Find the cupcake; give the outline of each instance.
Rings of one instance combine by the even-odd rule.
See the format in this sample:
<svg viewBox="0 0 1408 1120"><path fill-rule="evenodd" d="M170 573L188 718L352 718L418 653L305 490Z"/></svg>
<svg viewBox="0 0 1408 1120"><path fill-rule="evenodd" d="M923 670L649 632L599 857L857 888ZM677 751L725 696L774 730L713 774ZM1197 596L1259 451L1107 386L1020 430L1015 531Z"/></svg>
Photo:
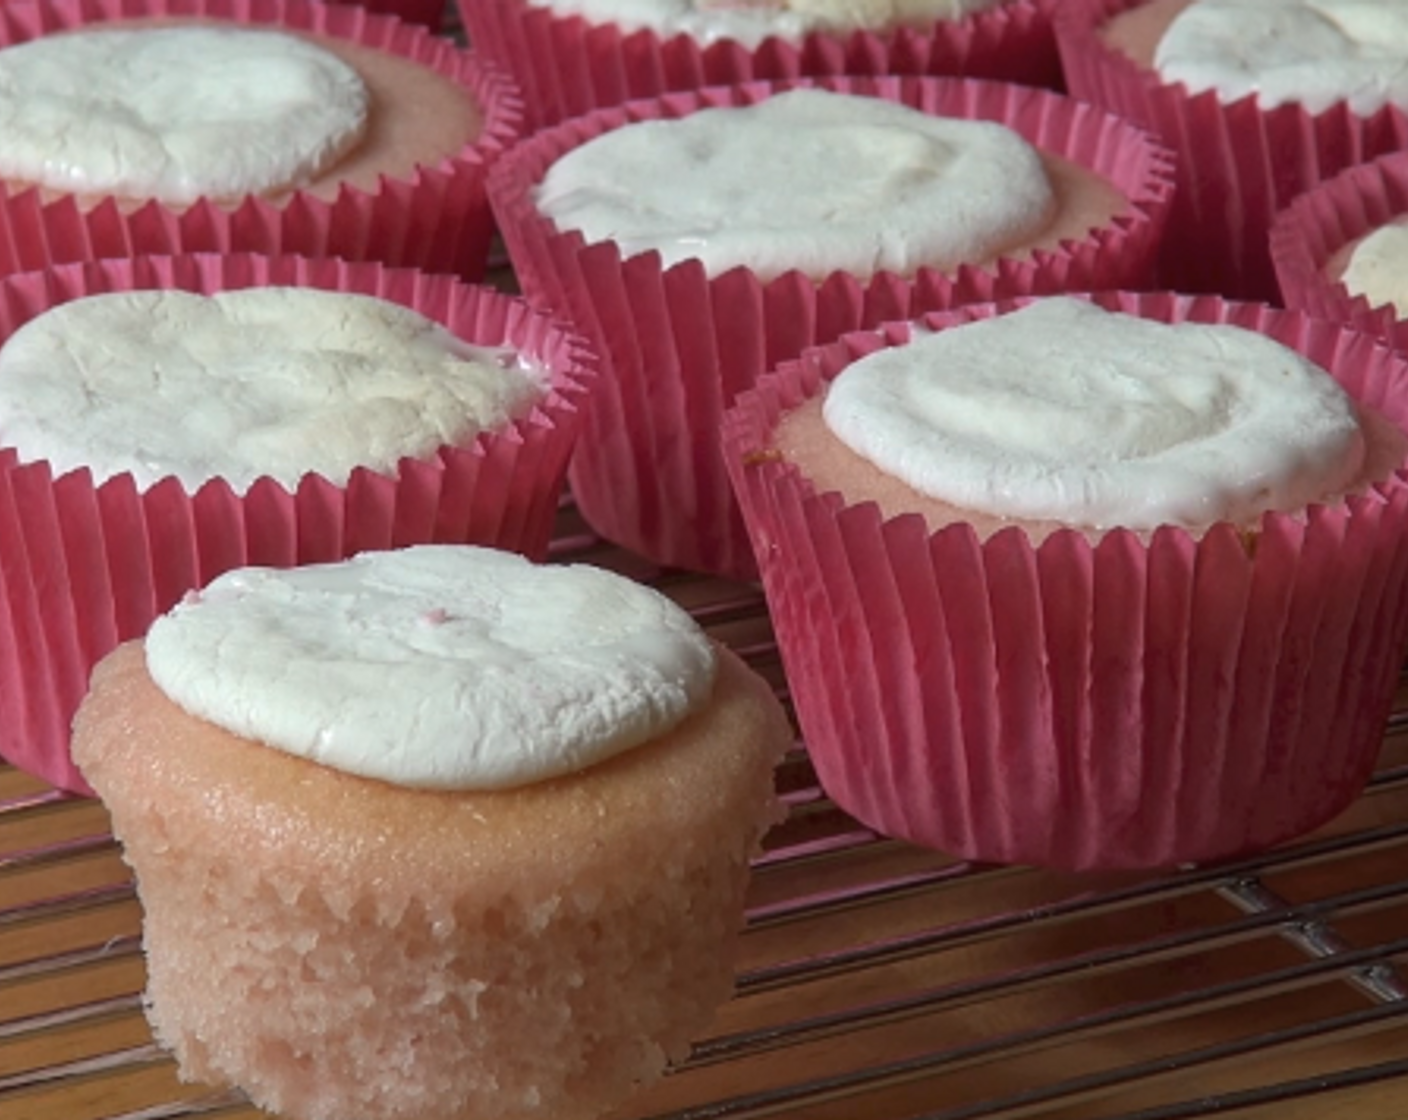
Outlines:
<svg viewBox="0 0 1408 1120"><path fill-rule="evenodd" d="M540 128L623 102L709 86L814 76L895 74L980 77L1060 89L1061 75L1051 23L1056 0L887 0L877 3L844 3L837 0L770 0L758 3L728 3L700 0L466 0L458 6L476 47L513 74L523 92L531 128Z"/></svg>
<svg viewBox="0 0 1408 1120"><path fill-rule="evenodd" d="M1116 294L975 307L845 338L784 365L738 401L724 423L724 451L751 532L801 728L824 788L847 810L879 831L976 860L1035 863L1064 869L1155 867L1224 858L1277 843L1315 828L1352 802L1372 772L1408 632L1407 361L1366 336L1296 314L1206 297Z"/></svg>
<svg viewBox="0 0 1408 1120"><path fill-rule="evenodd" d="M75 755L108 807L143 903L148 1015L158 1040L175 1053L182 1077L238 1086L258 1105L294 1120L440 1120L452 1116L596 1118L682 1055L729 994L750 856L778 812L771 772L792 734L771 689L660 594L594 567L536 567L510 554L464 547L421 547L288 571L252 569L227 573L154 624L145 644L124 645L101 664L76 723Z"/></svg>
<svg viewBox="0 0 1408 1120"><path fill-rule="evenodd" d="M591 361L577 340L515 299L438 277L362 264L232 256L153 259L68 266L0 279L0 482L0 755L63 788L87 791L68 756L69 727L95 662L122 641L142 635L153 618L222 571L250 563L279 566L340 559L359 551L432 541L480 543L540 557L546 551Z"/></svg>
<svg viewBox="0 0 1408 1120"><path fill-rule="evenodd" d="M717 425L728 402L772 364L845 332L935 308L1006 295L1142 283L1147 279L1170 190L1166 153L1141 130L1047 92L972 80L849 78L699 91L600 111L534 137L507 155L491 173L490 192L518 278L529 299L566 317L598 346L605 368L572 463L570 481L582 512L598 533L659 563L750 579L757 572L717 448ZM676 157L665 146L672 135L685 150ZM669 219L658 208L674 204L679 212Z"/></svg>
<svg viewBox="0 0 1408 1120"><path fill-rule="evenodd" d="M13 272L84 259L201 251L337 256L478 277L483 273L493 227L482 183L488 163L517 136L521 115L517 94L497 72L423 29L353 7L286 0L252 11L235 0L215 0L173 9L156 0L139 12L119 3L82 7L59 0L21 0L5 5L0 23L0 114L8 136L0 157L0 269Z"/></svg>
<svg viewBox="0 0 1408 1120"><path fill-rule="evenodd" d="M1270 233L1270 251L1285 305L1321 317L1347 323L1389 341L1400 349L1408 348L1408 177L1408 154L1398 153L1350 169L1302 195L1276 217Z"/></svg>
<svg viewBox="0 0 1408 1120"><path fill-rule="evenodd" d="M1179 155L1179 180L1161 264L1163 282L1177 289L1214 291L1239 298L1274 299L1277 290L1265 238L1274 215L1300 193L1352 164L1408 146L1408 39L1402 2L1366 4L1345 0L1291 0L1270 4L1246 0L1073 0L1056 15L1056 30L1069 91L1146 126L1172 143Z"/></svg>

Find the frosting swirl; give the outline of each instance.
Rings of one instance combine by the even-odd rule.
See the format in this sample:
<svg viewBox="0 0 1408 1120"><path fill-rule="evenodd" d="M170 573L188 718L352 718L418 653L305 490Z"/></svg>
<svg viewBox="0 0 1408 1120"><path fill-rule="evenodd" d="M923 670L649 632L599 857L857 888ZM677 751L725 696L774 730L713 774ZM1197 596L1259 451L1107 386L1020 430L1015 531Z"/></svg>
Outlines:
<svg viewBox="0 0 1408 1120"><path fill-rule="evenodd" d="M704 44L728 39L754 49L770 37L798 42L811 32L862 29L880 29L962 19L971 14L998 6L1007 0L529 0L537 6L549 8L564 15L578 15L596 24L611 23L628 32L647 28L664 35L684 34Z"/></svg>
<svg viewBox="0 0 1408 1120"><path fill-rule="evenodd" d="M226 573L154 623L146 640L148 669L157 686L180 707L231 732L344 771L409 787L498 790L581 770L669 731L711 696L716 668L715 649L689 616L664 596L622 577L588 566L536 566L514 554L465 546L422 546L391 552L362 554L346 562L283 570L252 568Z"/></svg>
<svg viewBox="0 0 1408 1120"><path fill-rule="evenodd" d="M106 194L186 205L202 197L228 199L298 187L331 167L360 141L367 127L368 94L353 68L304 38L270 31L202 25L136 28L92 28L50 35L0 50L0 177L76 194Z"/></svg>
<svg viewBox="0 0 1408 1120"><path fill-rule="evenodd" d="M1194 93L1215 90L1221 100L1232 102L1254 93L1263 109L1294 102L1317 114L1339 102L1346 102L1354 113L1366 116L1389 104L1408 107L1408 0L1197 0L1176 15L1155 48L1154 65L1163 79L1184 84Z"/></svg>
<svg viewBox="0 0 1408 1120"><path fill-rule="evenodd" d="M1295 509L1348 487L1362 470L1366 449L1354 404L1327 373L1281 344L1243 328L1187 323L1171 325L1106 311L1081 299L1051 298L1004 315L917 337L907 345L878 351L846 368L831 384L822 412L827 426L846 446L914 489L960 508L1013 518L1060 521L1078 527L1151 529L1166 524L1200 527L1222 520L1244 523L1269 510Z"/></svg>
<svg viewBox="0 0 1408 1120"><path fill-rule="evenodd" d="M544 391L547 372L505 349L468 345L416 311L369 296L304 288L271 287L230 290L209 297L182 291L136 291L92 296L62 304L26 323L0 347L0 441L27 460L48 460L56 475L87 466L97 482L128 471L143 489L171 475L192 491L214 477L241 493L265 475L292 489L311 471L342 485L356 467L391 471L402 457L428 456L443 445L464 445L479 433L527 412Z"/></svg>
<svg viewBox="0 0 1408 1120"><path fill-rule="evenodd" d="M1391 304L1398 318L1408 318L1408 224L1400 222L1379 227L1361 240L1352 250L1341 278L1350 294L1364 296L1373 307Z"/></svg>
<svg viewBox="0 0 1408 1120"><path fill-rule="evenodd" d="M742 265L769 279L794 268L814 278L842 270L866 277L882 270L910 276L922 266L950 269L964 263L982 263L1041 234L1057 205L1038 152L1013 131L994 123L938 117L881 99L799 88L748 107L705 109L679 119L640 122L610 131L570 151L553 164L535 191L535 204L562 229L579 230L588 241L615 240L625 256L657 249L665 267L697 257L712 276Z"/></svg>

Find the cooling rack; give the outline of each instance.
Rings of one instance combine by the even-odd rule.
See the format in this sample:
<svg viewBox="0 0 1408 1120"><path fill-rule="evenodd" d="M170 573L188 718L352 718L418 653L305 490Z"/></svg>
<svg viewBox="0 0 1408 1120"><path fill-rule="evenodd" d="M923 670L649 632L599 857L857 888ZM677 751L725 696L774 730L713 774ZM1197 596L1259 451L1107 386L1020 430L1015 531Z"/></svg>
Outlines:
<svg viewBox="0 0 1408 1120"><path fill-rule="evenodd" d="M1408 1119L1408 687L1400 686L1377 774L1363 799L1314 837L1268 854L1217 867L1188 867L1156 876L1068 876L959 862L876 836L832 805L818 787L801 743L778 771L789 818L771 833L756 869L734 998L687 1062L621 1112L619 1120L1019 1120L1181 1120L1197 1117L1358 1120ZM0 765L0 1120L165 1120L258 1117L238 1095L177 1082L172 1065L152 1043L140 1010L139 911L100 804L64 796ZM607 566L670 594L787 695L765 607L758 588L656 569L592 536L568 505L562 515L553 558Z"/></svg>

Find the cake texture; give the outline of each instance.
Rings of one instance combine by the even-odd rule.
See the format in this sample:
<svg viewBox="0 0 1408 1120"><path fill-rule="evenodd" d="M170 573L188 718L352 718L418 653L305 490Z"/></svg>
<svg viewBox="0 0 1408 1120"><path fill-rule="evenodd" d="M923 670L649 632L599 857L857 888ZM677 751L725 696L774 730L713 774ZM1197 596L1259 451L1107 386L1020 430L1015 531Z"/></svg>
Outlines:
<svg viewBox="0 0 1408 1120"><path fill-rule="evenodd" d="M490 192L519 282L529 299L568 318L603 354L603 376L571 467L571 483L583 515L606 537L660 563L747 578L757 573L717 449L716 433L724 408L771 364L847 331L932 309L995 296L1146 283L1168 199L1169 175L1164 149L1138 129L1053 94L994 83L938 79L839 79L701 91L599 112L541 133L512 152L491 173ZM1119 212L1095 229L1078 227L1045 248L1000 243L997 259L947 269L904 258L910 236L873 234L855 273L830 253L823 220L790 223L801 239L793 267L785 269L779 256L711 274L697 258L669 264L660 252L559 227L538 205L552 167L600 137L632 124L682 120L715 108L746 108L807 87L884 101L923 114L1008 126L1038 151L1045 167L1074 169L1050 177L1058 213L1078 209L1063 193L1072 180L1097 178ZM862 171L836 185L846 213L865 212L867 185L880 192L873 208L889 213L895 197L942 175L942 159L931 159L926 141L911 137L900 146L915 155L889 173ZM835 178L831 170L793 175L786 166L802 154L782 145L769 186L785 212L814 215L826 207L801 195L813 180ZM733 189L749 197L738 223L753 215L759 168L744 160L742 181L720 189L725 212ZM835 130L836 141L853 145L862 131ZM828 150L824 115L811 134ZM732 225L727 212L698 236ZM863 164L867 153L853 151L848 160ZM750 233L743 248L766 243ZM631 183L618 189L630 204ZM954 211L967 229L967 210Z"/></svg>
<svg viewBox="0 0 1408 1120"><path fill-rule="evenodd" d="M516 299L441 276L343 262L233 255L224 257L139 258L131 262L95 262L4 278L0 336L9 337L45 310L100 293L170 289L199 295L275 284L378 296L424 315L463 341L524 354L548 375L542 396L506 421L436 446L334 479L314 473L244 479L239 486L197 473L186 486L168 465L139 480L127 469L102 479L70 459L60 468L6 446L0 466L0 589L6 609L0 643L0 754L63 788L86 790L68 757L69 726L94 662L121 642L142 635L154 617L220 572L249 563L282 566L339 559L360 551L430 541L485 544L535 556L545 554L594 361L581 341ZM256 455L270 453L258 444L284 421L260 414L240 421ZM343 415L346 438L372 437L375 415L350 422L354 409ZM128 433L140 455L144 427L138 418ZM241 439L206 427L211 440L235 446ZM371 410L396 420L398 406L389 401ZM254 397L236 393L237 408L252 410ZM308 420L304 434L336 430ZM140 385L128 405L142 415ZM289 415L302 414L309 402L294 400ZM45 364L37 357L32 372L43 381ZM195 411L186 426L200 436Z"/></svg>
<svg viewBox="0 0 1408 1120"><path fill-rule="evenodd" d="M125 645L100 666L77 722L76 750L89 779L102 793L139 885L149 972L148 1013L158 1038L176 1053L184 1077L238 1085L257 1103L296 1120L442 1120L450 1116L597 1117L682 1055L729 993L750 854L776 813L771 770L791 734L771 690L734 657L705 643L713 682L666 729L583 770L500 789L417 788L354 775L242 737L187 713L154 684L141 645ZM454 656L470 710L492 699L494 670L471 654ZM445 565L441 554L479 550L411 549L391 561L406 571ZM397 595L400 585L385 556L366 555L384 594ZM473 586L445 601L449 615L473 613ZM224 596L244 574L235 572L210 590ZM574 634L574 619L556 618L560 638ZM541 654L526 665L551 671L556 661ZM589 569L594 599L597 581L626 581ZM411 577L421 588L433 582L423 569Z"/></svg>
<svg viewBox="0 0 1408 1120"><path fill-rule="evenodd" d="M714 86L850 74L978 77L1056 89L1063 88L1051 22L1056 0L1004 0L1000 3L944 0L937 3L838 3L816 0L771 4L725 4L690 0L613 4L519 0L460 2L460 14L478 50L511 73L523 92L530 131L631 100Z"/></svg>
<svg viewBox="0 0 1408 1120"><path fill-rule="evenodd" d="M1389 57L1404 48L1391 33L1382 47L1372 47L1376 24L1399 27L1406 11L1400 2L1370 5L1248 4L1219 0L1216 8L1241 8L1250 22L1243 37L1192 35L1185 37L1217 59L1216 74L1236 78L1205 89L1201 65L1180 71L1195 87L1159 75L1156 54L1168 28L1180 17L1194 11L1188 0L1075 0L1062 6L1054 21L1069 92L1148 127L1177 149L1179 182L1160 265L1162 283L1178 290L1216 292L1239 299L1274 300L1277 286L1265 239L1275 214L1301 193L1352 165L1408 145L1408 111L1391 89L1404 64ZM1360 82L1351 92L1335 98L1325 72L1340 69ZM1257 63L1290 63L1264 80L1254 76Z"/></svg>
<svg viewBox="0 0 1408 1120"><path fill-rule="evenodd" d="M1029 525L1030 514L983 525L953 503L940 512L912 499L906 512L861 488L847 495L811 479L778 442L782 428L852 362L909 340L909 324L850 336L783 365L731 409L724 426L724 451L752 534L800 725L823 785L844 808L882 832L974 859L1081 869L1164 866L1229 857L1298 836L1334 816L1357 796L1372 771L1408 628L1404 451L1404 361L1366 336L1296 314L1215 300L1155 293L1093 296L1097 305L1165 323L1229 324L1263 333L1332 373L1365 420L1365 468L1334 481L1304 506L1207 524L1169 522L1141 528ZM1014 304L964 308L920 320L939 333L1015 311ZM1167 403L1134 425L1156 422L1175 405ZM1062 336L1051 347L1080 347L1079 336ZM1085 449L1098 461L1104 444Z"/></svg>
<svg viewBox="0 0 1408 1120"><path fill-rule="evenodd" d="M1405 272L1385 259L1384 279L1391 283L1382 293L1353 291L1345 284L1344 269L1355 246L1377 230L1395 231L1401 239L1404 218L1408 215L1408 156L1397 153L1350 168L1303 194L1277 215L1270 232L1270 252L1285 305L1374 334L1401 349L1408 348L1408 307L1398 301L1391 281Z"/></svg>
<svg viewBox="0 0 1408 1120"><path fill-rule="evenodd" d="M418 27L353 7L294 0L251 12L234 0L170 9L159 1L139 11L120 5L81 8L58 0L22 0L0 20L0 77L24 96L0 97L0 113L14 139L0 163L0 269L17 272L80 259L202 251L330 255L453 272L472 278L483 273L492 228L482 184L486 167L518 134L522 113L510 83L476 58Z"/></svg>

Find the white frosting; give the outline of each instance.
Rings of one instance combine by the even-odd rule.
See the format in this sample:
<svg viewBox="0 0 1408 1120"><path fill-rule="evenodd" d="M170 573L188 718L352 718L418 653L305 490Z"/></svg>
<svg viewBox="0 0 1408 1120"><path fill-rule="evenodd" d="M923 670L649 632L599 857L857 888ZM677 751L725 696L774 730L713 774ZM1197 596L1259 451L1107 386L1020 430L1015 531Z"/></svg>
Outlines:
<svg viewBox="0 0 1408 1120"><path fill-rule="evenodd" d="M794 268L816 278L841 269L864 277L883 270L910 276L923 265L949 270L963 263L982 263L1037 236L1050 222L1056 204L1038 152L1015 132L993 123L937 117L885 100L802 88L777 95L753 106L702 110L676 120L646 121L614 129L565 154L551 166L534 194L538 208L564 230L579 230L588 241L616 241L625 256L656 248L665 267L698 257L712 276L743 265L768 279Z"/></svg>
<svg viewBox="0 0 1408 1120"><path fill-rule="evenodd" d="M1392 305L1398 318L1408 318L1408 224L1399 223L1380 227L1360 241L1352 251L1341 279L1351 295L1363 295L1372 306Z"/></svg>
<svg viewBox="0 0 1408 1120"><path fill-rule="evenodd" d="M856 29L880 29L962 19L971 14L998 6L1008 0L529 0L537 6L549 8L562 15L577 15L594 24L615 24L626 32L648 29L665 36L682 34L706 44L728 39L754 49L768 37L797 42L813 31L844 31Z"/></svg>
<svg viewBox="0 0 1408 1120"><path fill-rule="evenodd" d="M712 645L686 613L660 594L616 575L586 566L536 566L513 554L469 547L425 546L395 552L365 553L347 562L282 570L254 568L227 573L153 624L146 640L147 669L160 689L185 710L233 733L348 772L415 788L492 789L516 786L579 770L664 734L710 698L717 663Z"/></svg>
<svg viewBox="0 0 1408 1120"><path fill-rule="evenodd" d="M1052 298L1008 314L915 338L910 344L877 352L847 367L831 384L824 406L824 421L840 440L881 469L923 493L963 509L1088 527L1150 529L1168 523L1198 528L1223 519L1243 524L1268 510L1291 510L1346 489L1363 469L1365 446L1354 405L1331 376L1293 351L1261 335L1232 326L1165 324L1107 311L1079 299Z"/></svg>
<svg viewBox="0 0 1408 1120"><path fill-rule="evenodd" d="M56 475L88 466L96 483L128 471L142 489L173 475L190 491L219 476L241 493L264 475L292 489L311 471L342 485L356 466L389 472L402 457L425 457L444 445L465 445L477 434L526 412L543 393L546 372L507 350L469 345L411 309L367 296L299 288L251 288L204 296L178 291L143 291L92 296L61 305L26 323L0 347L0 445L14 448L22 460L48 460Z"/></svg>
<svg viewBox="0 0 1408 1120"><path fill-rule="evenodd" d="M367 125L368 95L358 74L334 55L297 36L233 27L184 26L136 29L95 29L48 35L0 51L0 176L60 191L188 203L203 196L225 199L300 186L330 167L360 141Z"/></svg>
<svg viewBox="0 0 1408 1120"><path fill-rule="evenodd" d="M1254 93L1263 109L1296 102L1313 114L1345 101L1357 115L1370 115L1388 103L1408 108L1408 0L1197 0L1175 17L1156 47L1154 65L1164 80L1183 83L1194 93L1215 90L1221 100L1232 102Z"/></svg>

